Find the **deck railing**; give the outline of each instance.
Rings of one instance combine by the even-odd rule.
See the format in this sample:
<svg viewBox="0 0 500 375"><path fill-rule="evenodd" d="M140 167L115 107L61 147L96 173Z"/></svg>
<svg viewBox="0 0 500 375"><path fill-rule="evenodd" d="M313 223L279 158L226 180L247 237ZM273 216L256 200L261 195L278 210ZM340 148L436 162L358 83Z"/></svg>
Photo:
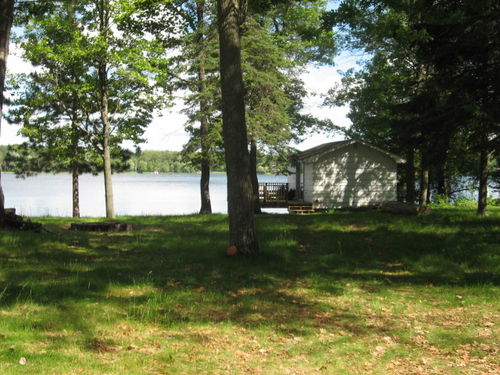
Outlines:
<svg viewBox="0 0 500 375"><path fill-rule="evenodd" d="M261 204L286 203L288 200L288 183L259 183L259 199Z"/></svg>

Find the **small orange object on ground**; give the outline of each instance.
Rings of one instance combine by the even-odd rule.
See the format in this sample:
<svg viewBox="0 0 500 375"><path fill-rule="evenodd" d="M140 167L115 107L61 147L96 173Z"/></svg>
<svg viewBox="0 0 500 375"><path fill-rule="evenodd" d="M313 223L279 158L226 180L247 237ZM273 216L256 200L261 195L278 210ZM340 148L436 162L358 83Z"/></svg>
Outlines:
<svg viewBox="0 0 500 375"><path fill-rule="evenodd" d="M232 256L236 255L238 251L236 246L232 245L228 247L226 253L228 256Z"/></svg>

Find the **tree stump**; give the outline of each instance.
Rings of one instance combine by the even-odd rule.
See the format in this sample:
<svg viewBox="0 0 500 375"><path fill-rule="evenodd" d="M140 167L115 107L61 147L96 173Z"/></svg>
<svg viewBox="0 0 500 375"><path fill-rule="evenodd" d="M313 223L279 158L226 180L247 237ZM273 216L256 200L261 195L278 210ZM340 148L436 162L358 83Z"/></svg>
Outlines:
<svg viewBox="0 0 500 375"><path fill-rule="evenodd" d="M26 231L40 232L42 228L42 224L34 222L32 222L28 219L29 220L25 220L22 216L16 214L15 208L8 208L4 210L4 218L3 225L8 228Z"/></svg>
<svg viewBox="0 0 500 375"><path fill-rule="evenodd" d="M111 232L128 232L132 230L132 224L127 223L109 222L95 222L91 223L72 223L70 227L71 230L82 231L90 231Z"/></svg>

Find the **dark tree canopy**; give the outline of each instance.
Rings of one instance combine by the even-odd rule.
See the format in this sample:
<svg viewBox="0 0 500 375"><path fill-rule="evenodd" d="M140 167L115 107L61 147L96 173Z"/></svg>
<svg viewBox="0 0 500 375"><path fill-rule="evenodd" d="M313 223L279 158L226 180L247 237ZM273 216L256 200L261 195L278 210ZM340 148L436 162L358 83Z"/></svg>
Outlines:
<svg viewBox="0 0 500 375"><path fill-rule="evenodd" d="M497 84L499 76L499 36L500 4L496 1L483 1L479 7L476 1L393 0L389 1L361 0L345 0L325 18L326 24L334 25L343 32L344 45L348 48L366 51L370 57L360 71L347 73L343 80L343 85L332 90L327 102L331 105L350 103L351 109L349 116L354 123L349 135L364 138L399 153L408 155L406 172L407 200L413 201L416 195L411 193L414 186L414 166L421 170L420 190L420 202L425 204L430 194L426 193L428 181L432 184L435 193L448 196L453 192L453 179L468 175L476 175L479 182L478 214L485 214L488 179L493 153L498 152L499 133L499 101ZM474 170L463 171L471 158L478 161Z"/></svg>

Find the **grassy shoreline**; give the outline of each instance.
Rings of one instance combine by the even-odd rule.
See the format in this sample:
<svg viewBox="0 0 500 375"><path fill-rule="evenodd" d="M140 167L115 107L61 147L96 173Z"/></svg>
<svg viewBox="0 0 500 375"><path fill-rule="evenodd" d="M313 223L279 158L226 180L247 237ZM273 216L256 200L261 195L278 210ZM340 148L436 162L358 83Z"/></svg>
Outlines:
<svg viewBox="0 0 500 375"><path fill-rule="evenodd" d="M11 374L248 374L498 374L499 308L500 209L492 207L489 218L477 218L471 209L436 209L431 216L412 217L370 212L342 212L309 216L263 215L257 219L262 254L254 258L226 258L227 220L226 215L125 217L119 219L134 224L134 231L127 233L81 233L66 230L73 219L52 217L36 218L50 231L42 234L0 231L0 373ZM26 358L26 365L18 364L21 358Z"/></svg>

